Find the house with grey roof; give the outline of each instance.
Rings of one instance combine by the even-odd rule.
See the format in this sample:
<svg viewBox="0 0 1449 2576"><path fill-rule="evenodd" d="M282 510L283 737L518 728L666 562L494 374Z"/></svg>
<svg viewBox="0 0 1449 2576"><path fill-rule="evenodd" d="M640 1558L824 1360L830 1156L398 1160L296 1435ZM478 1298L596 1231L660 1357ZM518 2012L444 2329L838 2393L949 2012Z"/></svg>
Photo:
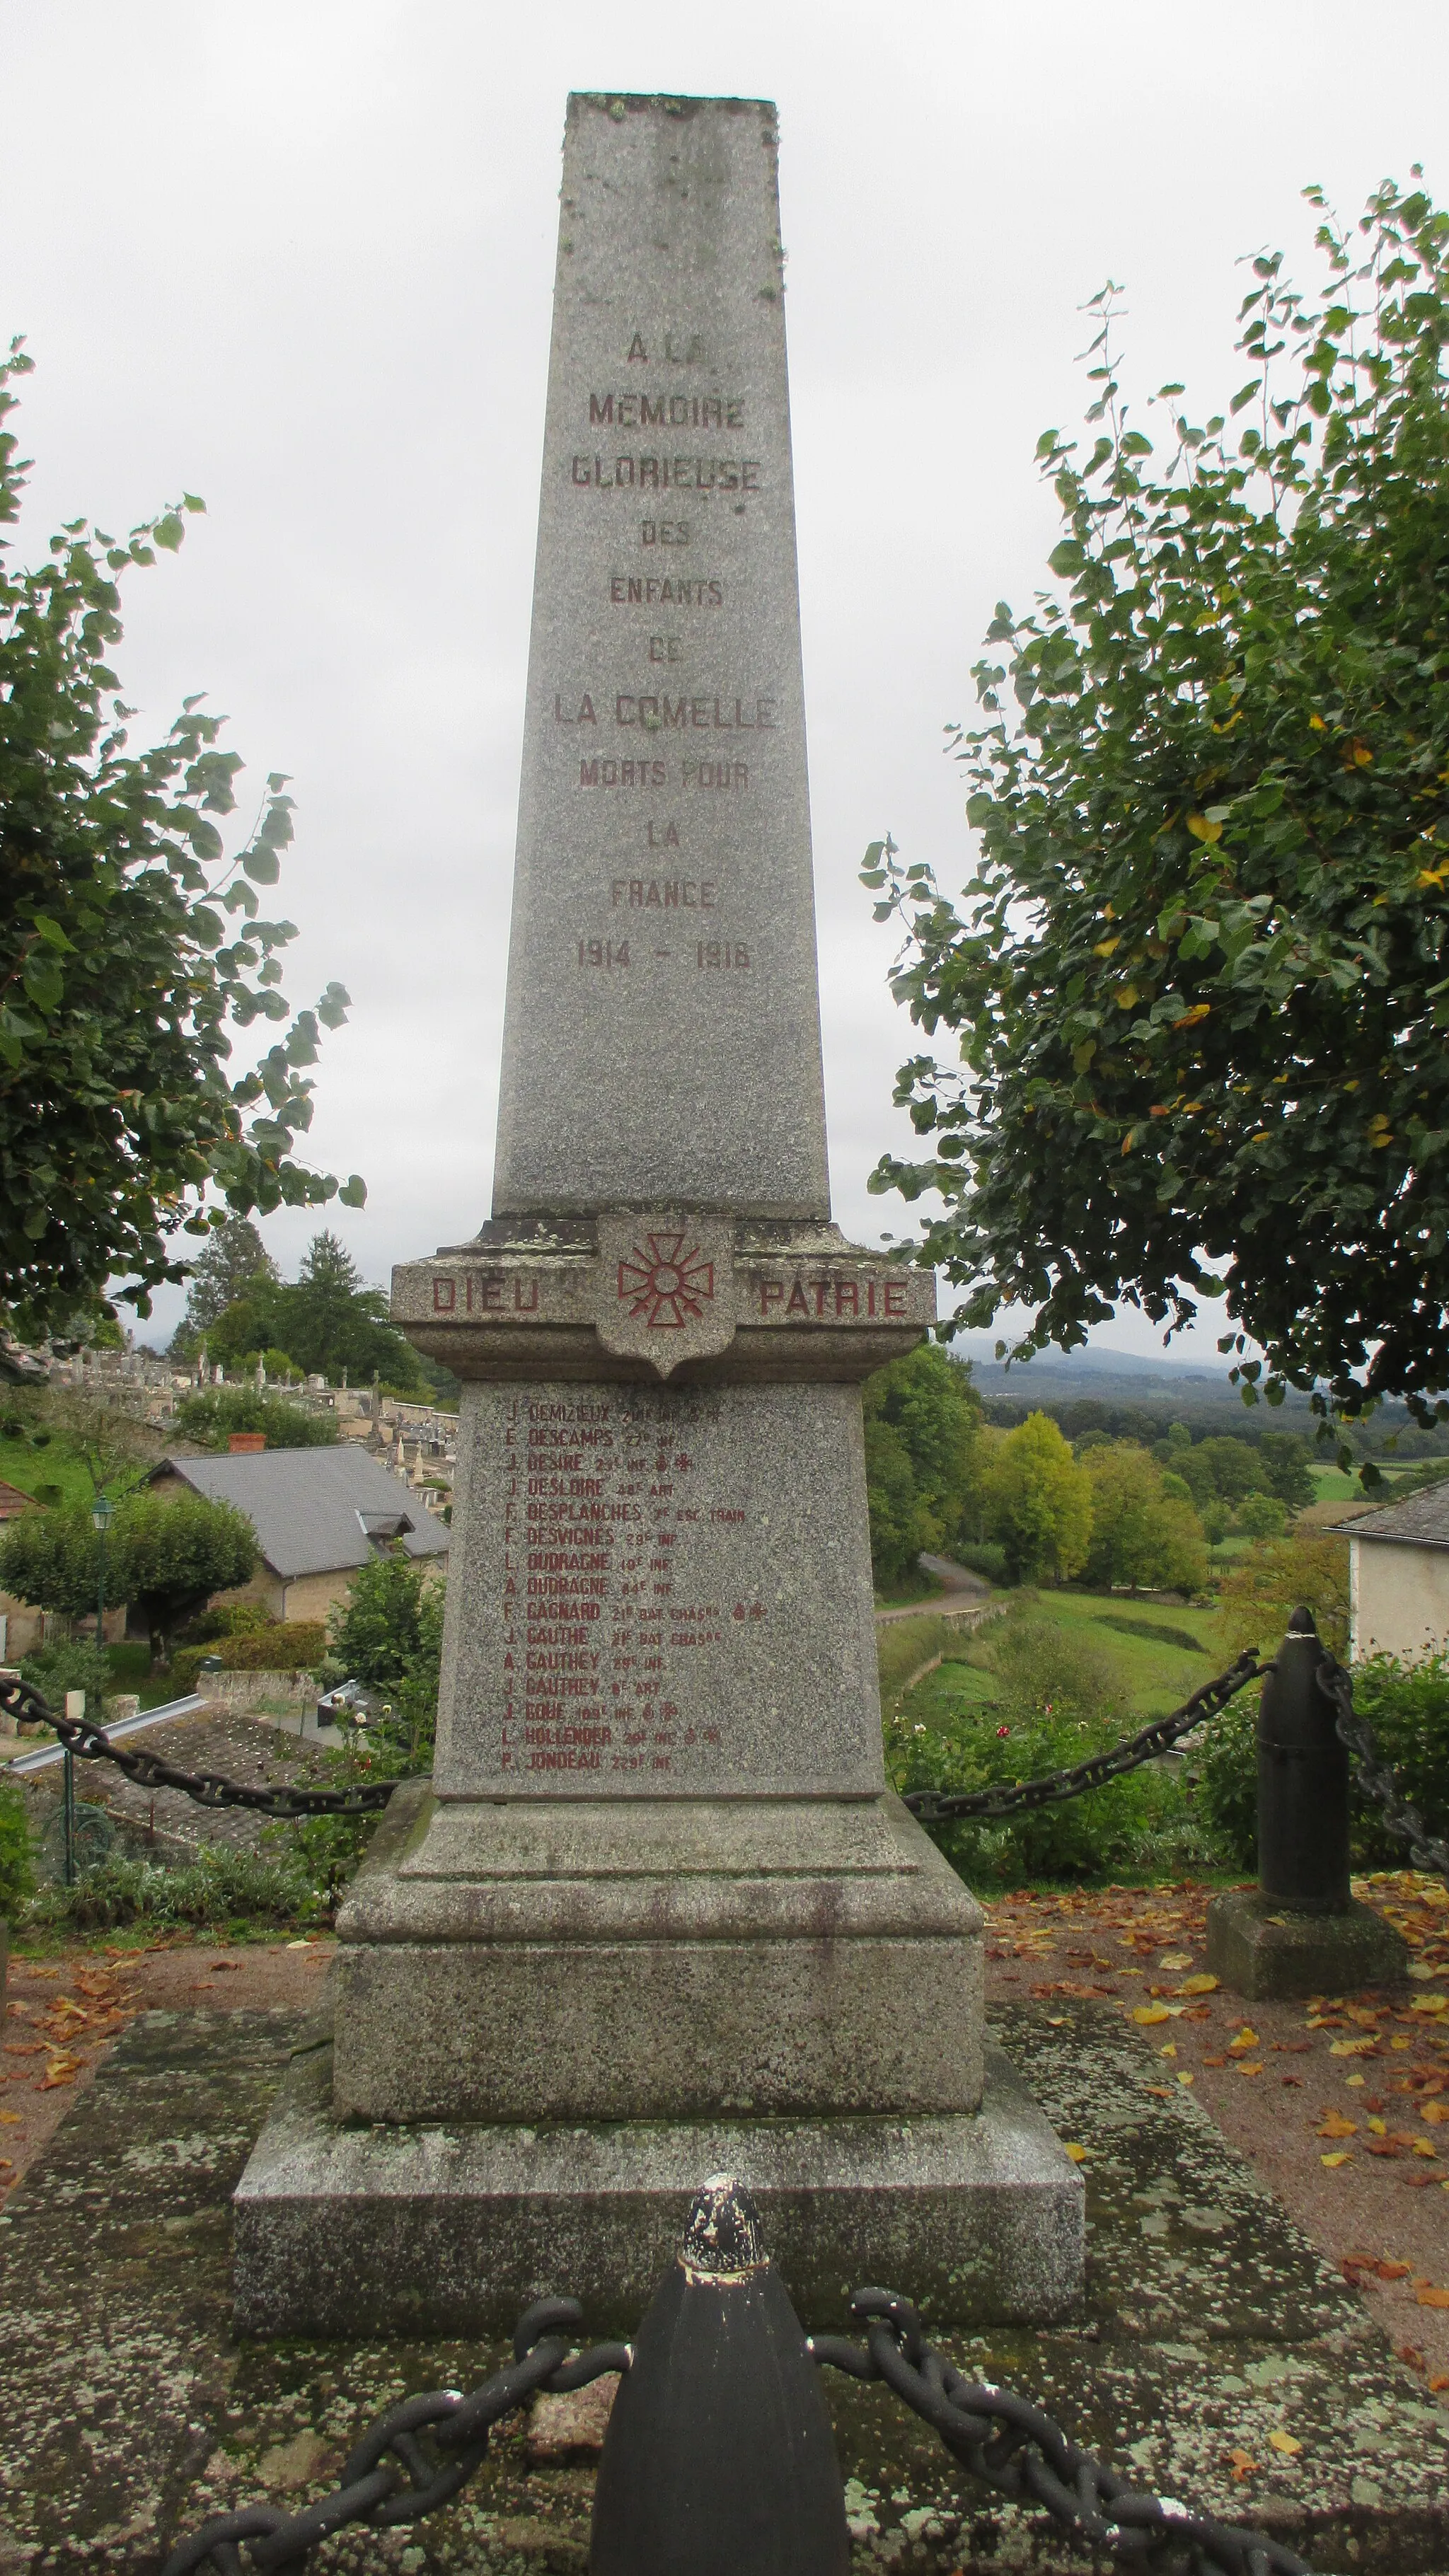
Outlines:
<svg viewBox="0 0 1449 2576"><path fill-rule="evenodd" d="M249 1454L165 1458L148 1479L159 1492L188 1490L235 1506L251 1519L261 1562L248 1585L217 1597L225 1602L257 1600L275 1620L320 1620L347 1593L357 1569L376 1553L397 1550L445 1574L451 1532L398 1480L356 1444L340 1443L335 1447L265 1450Z"/></svg>
<svg viewBox="0 0 1449 2576"><path fill-rule="evenodd" d="M1380 1653L1413 1663L1449 1646L1449 1482L1449 1478L1387 1505L1335 1525L1350 1541L1350 1652L1354 1661Z"/></svg>

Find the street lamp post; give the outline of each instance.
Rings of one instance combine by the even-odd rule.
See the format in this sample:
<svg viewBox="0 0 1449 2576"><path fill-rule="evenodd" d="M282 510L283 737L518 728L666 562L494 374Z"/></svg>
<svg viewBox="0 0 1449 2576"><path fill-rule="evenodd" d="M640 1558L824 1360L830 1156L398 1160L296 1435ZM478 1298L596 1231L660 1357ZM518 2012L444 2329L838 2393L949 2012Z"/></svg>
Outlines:
<svg viewBox="0 0 1449 2576"><path fill-rule="evenodd" d="M113 1514L113 1505L103 1493L96 1497L91 1514L93 1526L99 1537L96 1643L98 1653L104 1650L103 1626L105 1605L106 1537Z"/></svg>

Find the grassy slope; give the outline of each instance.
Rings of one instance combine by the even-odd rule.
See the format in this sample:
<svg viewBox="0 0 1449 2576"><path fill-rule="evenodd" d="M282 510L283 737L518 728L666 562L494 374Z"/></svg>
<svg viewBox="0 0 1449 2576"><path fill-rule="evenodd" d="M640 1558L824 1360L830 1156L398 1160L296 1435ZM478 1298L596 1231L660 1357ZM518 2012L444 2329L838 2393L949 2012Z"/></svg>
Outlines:
<svg viewBox="0 0 1449 2576"><path fill-rule="evenodd" d="M1220 1668L1224 1659L1214 1639L1214 1612L1128 1600L1122 1596L1045 1591L1007 1615L1044 1620L1086 1637L1111 1658L1134 1721L1167 1713ZM905 1702L905 1713L929 1725L963 1704L989 1707L995 1700L994 1676L974 1663L950 1661L917 1685ZM1124 1616L1156 1630L1175 1628L1200 1637L1205 1652L1194 1655L1164 1636L1160 1645L1152 1637L1127 1634L1101 1623Z"/></svg>
<svg viewBox="0 0 1449 2576"><path fill-rule="evenodd" d="M32 1495L38 1486L53 1484L61 1488L66 1504L90 1503L93 1491L89 1474L81 1463L67 1456L57 1440L38 1450L26 1443L0 1438L0 1480Z"/></svg>

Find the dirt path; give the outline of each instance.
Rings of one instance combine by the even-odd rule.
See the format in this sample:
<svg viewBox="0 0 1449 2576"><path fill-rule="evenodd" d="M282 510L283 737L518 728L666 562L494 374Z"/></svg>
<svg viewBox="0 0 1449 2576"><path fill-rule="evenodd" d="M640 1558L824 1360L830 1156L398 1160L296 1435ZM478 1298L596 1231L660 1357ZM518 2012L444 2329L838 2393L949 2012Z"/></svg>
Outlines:
<svg viewBox="0 0 1449 2576"><path fill-rule="evenodd" d="M938 1580L942 1590L921 1601L896 1605L874 1612L877 1624L932 1614L954 1617L967 1610L983 1608L992 1597L992 1587L982 1578L951 1560L923 1553L917 1561L921 1569Z"/></svg>
<svg viewBox="0 0 1449 2576"><path fill-rule="evenodd" d="M1162 2091L1185 2084L1304 2229L1364 2294L1396 2350L1443 2404L1449 2391L1449 1892L1437 1881L1402 1872L1355 1883L1355 1891L1392 1918L1415 1951L1411 1983L1404 1993L1370 1992L1317 2004L1244 2004L1208 1978L1203 1959L1204 1913L1211 1890L1200 1886L1000 1898L989 1907L988 1997L1099 1998L1101 2011L1128 2017L1160 2060Z"/></svg>

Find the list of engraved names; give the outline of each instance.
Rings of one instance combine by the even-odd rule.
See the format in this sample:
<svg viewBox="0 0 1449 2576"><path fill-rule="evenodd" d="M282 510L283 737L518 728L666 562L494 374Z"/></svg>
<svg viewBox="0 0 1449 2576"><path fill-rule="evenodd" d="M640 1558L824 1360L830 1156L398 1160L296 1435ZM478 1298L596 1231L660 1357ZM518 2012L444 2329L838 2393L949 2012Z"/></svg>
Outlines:
<svg viewBox="0 0 1449 2576"><path fill-rule="evenodd" d="M727 1544L752 1518L743 1498L720 1499L717 1465L720 1399L696 1395L687 1406L632 1389L508 1393L502 1415L500 1611L503 1681L499 1767L505 1774L672 1775L717 1771L729 1760L728 1719L720 1707L719 1668L732 1662L730 1639L758 1630L771 1616L765 1599L720 1578L757 1557ZM716 1472L700 1477L699 1435L709 1441Z"/></svg>

